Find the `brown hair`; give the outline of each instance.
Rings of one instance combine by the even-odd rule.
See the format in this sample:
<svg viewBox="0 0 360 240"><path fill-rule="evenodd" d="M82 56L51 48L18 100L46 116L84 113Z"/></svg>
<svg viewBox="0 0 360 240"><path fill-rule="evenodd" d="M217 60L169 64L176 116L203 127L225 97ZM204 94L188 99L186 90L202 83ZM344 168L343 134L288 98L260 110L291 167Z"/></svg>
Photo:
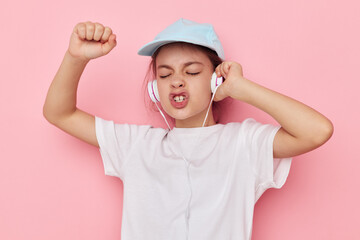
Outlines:
<svg viewBox="0 0 360 240"><path fill-rule="evenodd" d="M156 59L161 49L161 47L154 52L154 53L151 57L151 61L150 61L148 69L144 79L143 85L144 97L147 96L144 100L145 106L149 109L154 110L152 111L158 112L158 110L154 102L152 102L150 98L148 93L147 86L148 83L156 78ZM215 51L209 48L202 46L184 42L179 42L183 45L190 45L194 47L202 52L207 55L213 66L213 72L217 66L223 62L221 58L219 57ZM212 106L213 113L215 122L217 123L219 122L220 112L221 106L225 99L224 100L217 102L213 101ZM159 108L162 108L160 103L159 105L158 103ZM171 119L174 124L174 120L171 116Z"/></svg>

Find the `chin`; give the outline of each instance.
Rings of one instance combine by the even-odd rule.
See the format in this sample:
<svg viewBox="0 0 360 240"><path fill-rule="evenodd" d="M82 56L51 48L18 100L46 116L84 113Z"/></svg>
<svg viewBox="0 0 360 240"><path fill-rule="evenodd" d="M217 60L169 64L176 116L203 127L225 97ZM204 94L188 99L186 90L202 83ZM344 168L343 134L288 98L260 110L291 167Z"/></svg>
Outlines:
<svg viewBox="0 0 360 240"><path fill-rule="evenodd" d="M191 108L191 106L187 105L185 108L179 109L174 108L171 104L163 107L164 111L171 117L177 120L185 120L196 116L200 114L202 114L203 111L205 115L208 107L208 105L204 104L204 106L202 108L198 109ZM205 116L204 114L203 119Z"/></svg>
<svg viewBox="0 0 360 240"><path fill-rule="evenodd" d="M179 112L173 113L175 112L170 112L170 114L168 114L168 115L177 120L184 120L190 117L191 117L188 113L182 112L181 113ZM178 109L177 111L179 111Z"/></svg>

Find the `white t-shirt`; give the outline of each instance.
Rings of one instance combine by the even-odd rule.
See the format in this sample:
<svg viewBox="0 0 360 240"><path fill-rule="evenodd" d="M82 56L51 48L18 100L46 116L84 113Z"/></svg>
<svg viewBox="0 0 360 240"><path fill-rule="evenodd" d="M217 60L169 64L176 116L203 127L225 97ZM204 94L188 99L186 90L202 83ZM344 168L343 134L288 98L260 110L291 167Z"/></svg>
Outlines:
<svg viewBox="0 0 360 240"><path fill-rule="evenodd" d="M273 139L280 127L267 124L263 125L252 119L247 119L241 123L235 122L204 127L192 128L174 128L170 131L148 125L119 124L96 117L96 134L100 149L106 175L119 177L124 183L123 211L121 240L251 240L254 205L267 188L279 188L283 186L288 175L291 163L291 158L273 159Z"/></svg>

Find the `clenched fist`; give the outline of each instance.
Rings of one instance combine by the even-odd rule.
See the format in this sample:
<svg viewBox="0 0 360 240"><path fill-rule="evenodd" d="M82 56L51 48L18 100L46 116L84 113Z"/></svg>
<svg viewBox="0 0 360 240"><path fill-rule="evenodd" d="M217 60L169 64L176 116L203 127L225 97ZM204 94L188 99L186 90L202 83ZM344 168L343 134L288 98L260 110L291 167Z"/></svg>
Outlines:
<svg viewBox="0 0 360 240"><path fill-rule="evenodd" d="M116 45L116 36L109 27L105 27L99 23L86 22L84 23L79 23L75 26L72 34L70 40L68 51L73 57L81 59L86 61L100 57L105 55L109 53Z"/></svg>

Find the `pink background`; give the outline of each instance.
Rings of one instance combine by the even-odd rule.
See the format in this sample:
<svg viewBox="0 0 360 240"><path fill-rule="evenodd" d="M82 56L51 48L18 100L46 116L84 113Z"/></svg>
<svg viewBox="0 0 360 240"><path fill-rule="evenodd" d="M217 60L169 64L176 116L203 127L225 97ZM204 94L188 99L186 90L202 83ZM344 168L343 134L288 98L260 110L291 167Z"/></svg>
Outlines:
<svg viewBox="0 0 360 240"><path fill-rule="evenodd" d="M90 62L80 82L78 93L78 107L95 115L121 123L151 124L155 126L166 126L160 114L147 111L144 105L141 87L150 58L137 56L137 50L166 26L182 17L196 21L212 23L221 39L228 60L234 60L242 64L245 77L265 86L295 98L316 109L331 119L335 127L334 135L327 144L316 150L294 158L289 177L282 190L268 190L259 201L255 209L253 236L254 240L359 239L360 194L359 189L360 145L356 137L360 135L359 89L360 47L360 4L356 1L315 0L301 1L290 0L256 1L235 0L209 1L168 1L163 0L141 1L69 1L15 1L5 0L0 7L1 24L0 133L1 166L0 171L0 239L8 240L31 239L88 239L120 239L122 210L123 184L119 179L105 176L100 154L97 148L80 141L52 126L43 118L42 109L47 91L67 48L70 35L75 24L80 21L97 21L111 27L118 36L118 46L107 56ZM248 116L265 123L274 121L264 113L237 101L226 109L221 122L241 121Z"/></svg>

